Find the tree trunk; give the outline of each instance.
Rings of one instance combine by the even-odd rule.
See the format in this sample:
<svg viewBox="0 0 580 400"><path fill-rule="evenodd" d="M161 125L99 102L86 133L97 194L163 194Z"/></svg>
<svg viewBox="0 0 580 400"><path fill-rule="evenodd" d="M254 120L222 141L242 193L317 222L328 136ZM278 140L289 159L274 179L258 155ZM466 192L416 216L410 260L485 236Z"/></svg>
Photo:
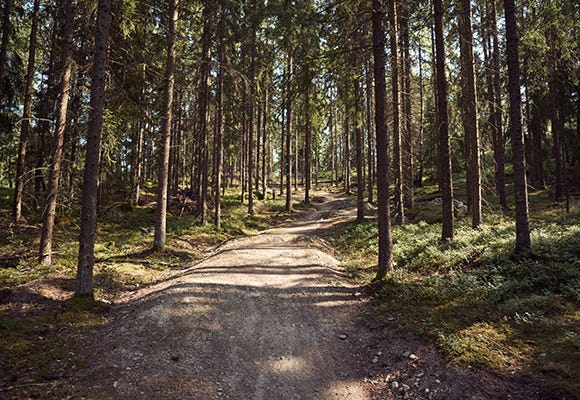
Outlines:
<svg viewBox="0 0 580 400"><path fill-rule="evenodd" d="M270 158L269 149L268 142L269 144L268 125L268 115L269 89L269 85L268 83L265 84L264 103L263 101L262 133L262 157L261 180L262 192L265 200L267 196L267 187L269 175L267 169L268 161Z"/></svg>
<svg viewBox="0 0 580 400"><path fill-rule="evenodd" d="M11 22L10 18L12 12L13 0L7 0L4 5L4 9L2 25L2 40L0 46L0 105L4 99L5 89L5 79L7 63L7 55L9 42L11 34Z"/></svg>
<svg viewBox="0 0 580 400"><path fill-rule="evenodd" d="M305 149L304 166L305 188L305 204L310 204L310 193L311 188L312 166L311 162L312 154L312 136L311 115L310 94L312 83L312 79L310 75L310 68L307 61L305 68L306 81L305 94L305 119L306 117L305 126Z"/></svg>
<svg viewBox="0 0 580 400"><path fill-rule="evenodd" d="M64 135L66 127L66 118L72 68L72 45L74 26L74 7L73 0L67 0L66 5L66 16L64 33L63 48L62 78L59 96L59 102L53 146L52 163L49 173L49 177L47 194L45 206L43 213L43 224L41 235L39 257L39 262L44 265L50 265L52 262L52 240L57 202L64 139Z"/></svg>
<svg viewBox="0 0 580 400"><path fill-rule="evenodd" d="M385 66L386 61L384 37L384 14L382 5L380 0L372 0L373 12L373 48L375 91L375 118L376 140L377 166L378 234L378 266L375 280L380 280L389 272L393 271L392 258L392 245L389 201L390 195L388 174L389 170L388 141L385 110L386 96L386 89Z"/></svg>
<svg viewBox="0 0 580 400"><path fill-rule="evenodd" d="M36 40L38 21L38 16L40 4L40 0L35 0L31 16L32 22L30 37L29 51L24 101L22 121L16 172L16 184L14 196L14 200L13 215L15 224L19 224L21 220L22 210L22 200L25 182L25 176L26 155L31 124L30 125L32 102L33 84L35 68Z"/></svg>
<svg viewBox="0 0 580 400"><path fill-rule="evenodd" d="M402 141L403 194L404 202L405 207L411 208L414 204L413 181L414 172L413 167L414 162L413 155L412 113L411 88L411 61L409 31L409 17L410 9L408 4L403 3L401 10L400 27L401 25L401 61L402 77L401 81L402 85L402 96L401 94L403 122L400 126L403 128Z"/></svg>
<svg viewBox="0 0 580 400"><path fill-rule="evenodd" d="M362 97L360 84L358 76L358 71L355 71L354 82L354 114L355 116L354 121L356 148L356 162L357 184L357 222L359 223L364 221L364 192L365 188L363 172L364 173L363 163L364 157L363 145L364 147L363 138L363 133L361 117L362 113L361 107L362 101Z"/></svg>
<svg viewBox="0 0 580 400"><path fill-rule="evenodd" d="M395 215L394 222L397 224L403 224L405 220L403 196L403 181L404 183L402 160L402 144L400 116L401 114L400 94L399 57L398 30L397 0L388 0L390 33L389 31L391 52L392 95L393 109L393 144L395 180L394 202L395 210Z"/></svg>
<svg viewBox="0 0 580 400"><path fill-rule="evenodd" d="M95 36L95 50L92 75L92 80L90 100L90 112L88 125L87 146L83 187L79 245L79 252L75 291L75 296L93 296L93 281L94 251L97 211L97 203L96 199L101 133L105 100L105 68L107 47L111 17L111 0L99 0L98 5L97 26Z"/></svg>
<svg viewBox="0 0 580 400"><path fill-rule="evenodd" d="M422 49L422 45L419 39L418 41L418 56L419 78L419 98L420 102L419 109L419 147L418 151L419 165L419 169L418 174L416 178L416 186L421 187L423 186L424 164L424 95L423 74L423 70Z"/></svg>
<svg viewBox="0 0 580 400"><path fill-rule="evenodd" d="M153 250L161 250L165 249L166 239L167 195L169 162L173 99L174 84L175 82L174 75L176 43L176 33L178 14L178 0L170 0L169 4L168 19L167 51L166 58L165 85L164 102L163 106L160 149L158 163L158 188L155 221L155 232L153 246Z"/></svg>
<svg viewBox="0 0 580 400"><path fill-rule="evenodd" d="M442 218L442 240L444 241L453 239L454 231L453 196L451 158L450 150L449 129L448 104L447 83L445 71L446 67L443 21L443 9L442 0L434 0L435 39L436 55L436 62L438 117L439 159L439 167L438 171L443 213Z"/></svg>
<svg viewBox="0 0 580 400"><path fill-rule="evenodd" d="M372 203L373 201L374 182L373 167L376 163L373 151L372 124L371 107L372 109L372 78L370 68L371 61L367 59L365 66L366 111L367 145L367 165L368 163L367 181L368 203Z"/></svg>
<svg viewBox="0 0 580 400"><path fill-rule="evenodd" d="M531 243L530 238L527 185L526 178L524 140L522 129L521 98L520 85L520 71L518 45L518 36L514 0L504 0L507 52L508 76L510 115L510 126L512 142L512 146L514 173L514 186L516 217L516 243L514 253L518 255L530 248Z"/></svg>
<svg viewBox="0 0 580 400"><path fill-rule="evenodd" d="M477 116L477 94L476 89L473 44L472 16L470 0L461 0L460 5L461 9L459 15L460 46L461 54L462 96L462 106L463 126L465 134L466 166L468 204L471 215L472 227L477 228L481 225L482 221L481 198L481 188L479 132Z"/></svg>
<svg viewBox="0 0 580 400"><path fill-rule="evenodd" d="M198 213L202 225L207 224L208 171L209 164L208 147L208 119L210 95L211 46L213 9L212 2L204 2L203 21L202 50L201 58L202 62L200 69L199 110L199 117L200 151L199 169L200 175L200 195L198 205Z"/></svg>
<svg viewBox="0 0 580 400"><path fill-rule="evenodd" d="M292 204L291 193L292 169L292 95L291 97L292 90L293 68L293 59L292 55L288 55L287 66L287 77L286 100L286 147L285 145L286 157L285 163L286 187L285 212L293 212Z"/></svg>
<svg viewBox="0 0 580 400"><path fill-rule="evenodd" d="M495 178L496 190L498 194L500 206L505 210L508 208L506 196L505 181L505 148L503 132L503 122L501 98L501 92L500 59L498 37L497 27L496 0L489 0L491 13L490 17L493 46L493 52L492 56L493 68L494 102L495 100L493 134L494 142L494 158L496 166Z"/></svg>
<svg viewBox="0 0 580 400"><path fill-rule="evenodd" d="M223 163L223 141L224 119L224 106L223 89L224 77L226 69L225 62L226 62L224 45L225 27L225 7L224 0L220 0L219 4L220 16L218 24L218 68L217 77L216 100L216 131L214 147L215 158L214 171L214 188L215 196L214 223L217 230L221 230L221 187Z"/></svg>
<svg viewBox="0 0 580 400"><path fill-rule="evenodd" d="M140 197L140 188L143 170L142 164L143 154L143 143L146 120L147 112L147 107L145 93L146 71L146 64L142 64L142 77L140 103L140 113L139 111L140 120L134 137L133 150L134 154L132 162L132 190L131 203L134 205L138 205Z"/></svg>

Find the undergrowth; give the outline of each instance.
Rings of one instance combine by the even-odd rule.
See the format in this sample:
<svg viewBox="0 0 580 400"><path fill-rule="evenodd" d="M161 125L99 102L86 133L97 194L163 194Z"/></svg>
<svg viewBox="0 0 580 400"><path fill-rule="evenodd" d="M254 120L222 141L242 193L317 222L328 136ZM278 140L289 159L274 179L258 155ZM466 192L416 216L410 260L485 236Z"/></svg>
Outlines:
<svg viewBox="0 0 580 400"><path fill-rule="evenodd" d="M474 364L480 364L501 371L532 370L543 373L551 384L579 396L580 371L577 359L580 343L580 212L563 216L560 211L554 221L531 219L532 250L521 258L512 257L515 229L513 219L507 216L492 214L485 216L486 223L481 229L473 230L466 221L457 222L454 241L440 243L441 225L420 222L393 227L393 255L395 270L387 279L372 287L377 297L373 313L378 318L396 317L400 327L435 338L443 350L454 359ZM378 249L376 222L336 227L330 240L342 255L347 271L362 283L369 283L374 276Z"/></svg>

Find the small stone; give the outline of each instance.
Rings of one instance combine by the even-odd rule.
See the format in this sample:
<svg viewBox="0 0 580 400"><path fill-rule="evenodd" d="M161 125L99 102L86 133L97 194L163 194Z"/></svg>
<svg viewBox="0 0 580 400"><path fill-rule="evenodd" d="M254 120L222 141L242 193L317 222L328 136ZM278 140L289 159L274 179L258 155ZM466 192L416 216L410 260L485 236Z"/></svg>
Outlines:
<svg viewBox="0 0 580 400"><path fill-rule="evenodd" d="M399 383L397 381L393 381L391 384L391 388L394 389L400 388L399 387Z"/></svg>
<svg viewBox="0 0 580 400"><path fill-rule="evenodd" d="M410 390L410 386L405 384L402 384L401 386L401 390L406 391Z"/></svg>
<svg viewBox="0 0 580 400"><path fill-rule="evenodd" d="M377 358L378 357L382 356L382 352L380 351L376 353Z"/></svg>
<svg viewBox="0 0 580 400"><path fill-rule="evenodd" d="M407 357L409 357L409 359L413 360L417 360L419 357L414 354L411 354Z"/></svg>
<svg viewBox="0 0 580 400"><path fill-rule="evenodd" d="M404 356L402 357L408 358L411 354L411 352L407 351L405 351L402 355Z"/></svg>
<svg viewBox="0 0 580 400"><path fill-rule="evenodd" d="M377 363L379 359L377 358L379 357L375 357L372 359L372 363Z"/></svg>
<svg viewBox="0 0 580 400"><path fill-rule="evenodd" d="M405 400L410 398L409 393L407 392L405 392L403 398L404 400L405 398Z"/></svg>
<svg viewBox="0 0 580 400"><path fill-rule="evenodd" d="M424 391L426 392L424 393L429 393L430 391L429 387L428 389L427 387Z"/></svg>
<svg viewBox="0 0 580 400"><path fill-rule="evenodd" d="M435 383L439 384L442 382L438 379L435 379Z"/></svg>
<svg viewBox="0 0 580 400"><path fill-rule="evenodd" d="M118 381L116 381L113 383L113 387L116 388L117 388L119 384Z"/></svg>
<svg viewBox="0 0 580 400"><path fill-rule="evenodd" d="M342 334L337 337L342 340L346 340L347 339L347 335L346 334Z"/></svg>

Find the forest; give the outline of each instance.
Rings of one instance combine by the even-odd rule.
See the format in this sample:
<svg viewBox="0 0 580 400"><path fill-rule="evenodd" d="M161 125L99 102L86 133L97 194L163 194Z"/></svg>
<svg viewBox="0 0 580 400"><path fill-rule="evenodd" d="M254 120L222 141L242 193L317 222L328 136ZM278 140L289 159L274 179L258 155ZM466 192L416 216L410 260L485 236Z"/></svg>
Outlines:
<svg viewBox="0 0 580 400"><path fill-rule="evenodd" d="M0 397L15 398L180 398L380 398L505 398L575 398L580 395L580 307L580 4L572 0L211 0L123 1L101 0L3 0L0 17ZM180 296L179 281L190 285L191 309L167 308L163 321L192 320L191 330L203 329L203 304L212 304L210 314L229 336L227 315L237 315L242 332L238 342L219 345L221 336L206 332L190 340L216 358L223 347L239 351L223 355L234 365L262 365L262 341L250 358L251 344L241 338L246 329L258 338L273 329L294 329L303 319L310 321L298 341L322 334L328 328L320 321L364 317L385 331L376 337L359 326L356 333L374 343L397 342L400 350L373 350L367 376L351 376L355 391L317 359L300 356L325 373L295 376L270 366L260 372L269 383L251 392L237 381L220 381L217 375L190 387L200 376L187 369L188 384L173 382L170 374L149 386L135 376L156 377L157 351L137 352L149 362L129 364L120 376L97 373L120 363L104 348L125 336L141 337L135 321ZM300 311L291 327L263 325L265 320ZM334 333L356 358L371 347L356 347L346 331ZM337 302L349 293L361 304L342 303L323 314L320 297ZM172 369L188 357L176 353L176 341L169 350ZM252 296L256 290L266 299L286 299L264 305ZM279 387L304 390L294 397ZM221 308L220 298L241 308ZM104 335L102 344L87 338Z"/></svg>

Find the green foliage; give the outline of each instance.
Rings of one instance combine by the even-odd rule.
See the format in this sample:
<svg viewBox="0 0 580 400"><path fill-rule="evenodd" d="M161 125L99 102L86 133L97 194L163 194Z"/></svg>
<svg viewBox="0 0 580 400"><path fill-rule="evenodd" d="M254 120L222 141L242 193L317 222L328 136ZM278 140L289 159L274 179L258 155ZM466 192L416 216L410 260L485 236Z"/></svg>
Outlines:
<svg viewBox="0 0 580 400"><path fill-rule="evenodd" d="M455 239L448 243L439 243L441 225L422 222L393 227L395 273L375 287L377 298L375 313L378 319L395 315L401 327L435 337L442 348L454 359L486 365L501 370L510 370L525 367L542 370L547 363L556 362L564 366L558 372L558 380L568 382L567 387L580 377L580 372L573 359L580 347L578 327L580 322L580 220L574 213L563 223L536 221L532 223L532 251L521 258L512 257L515 226L511 218L486 215L488 223L478 230L474 230L466 223L458 223ZM375 260L377 249L377 230L375 222L338 228L331 240L344 256L348 271L362 282L368 282L374 275L374 265L369 265L369 260ZM549 375L551 382L557 377Z"/></svg>

